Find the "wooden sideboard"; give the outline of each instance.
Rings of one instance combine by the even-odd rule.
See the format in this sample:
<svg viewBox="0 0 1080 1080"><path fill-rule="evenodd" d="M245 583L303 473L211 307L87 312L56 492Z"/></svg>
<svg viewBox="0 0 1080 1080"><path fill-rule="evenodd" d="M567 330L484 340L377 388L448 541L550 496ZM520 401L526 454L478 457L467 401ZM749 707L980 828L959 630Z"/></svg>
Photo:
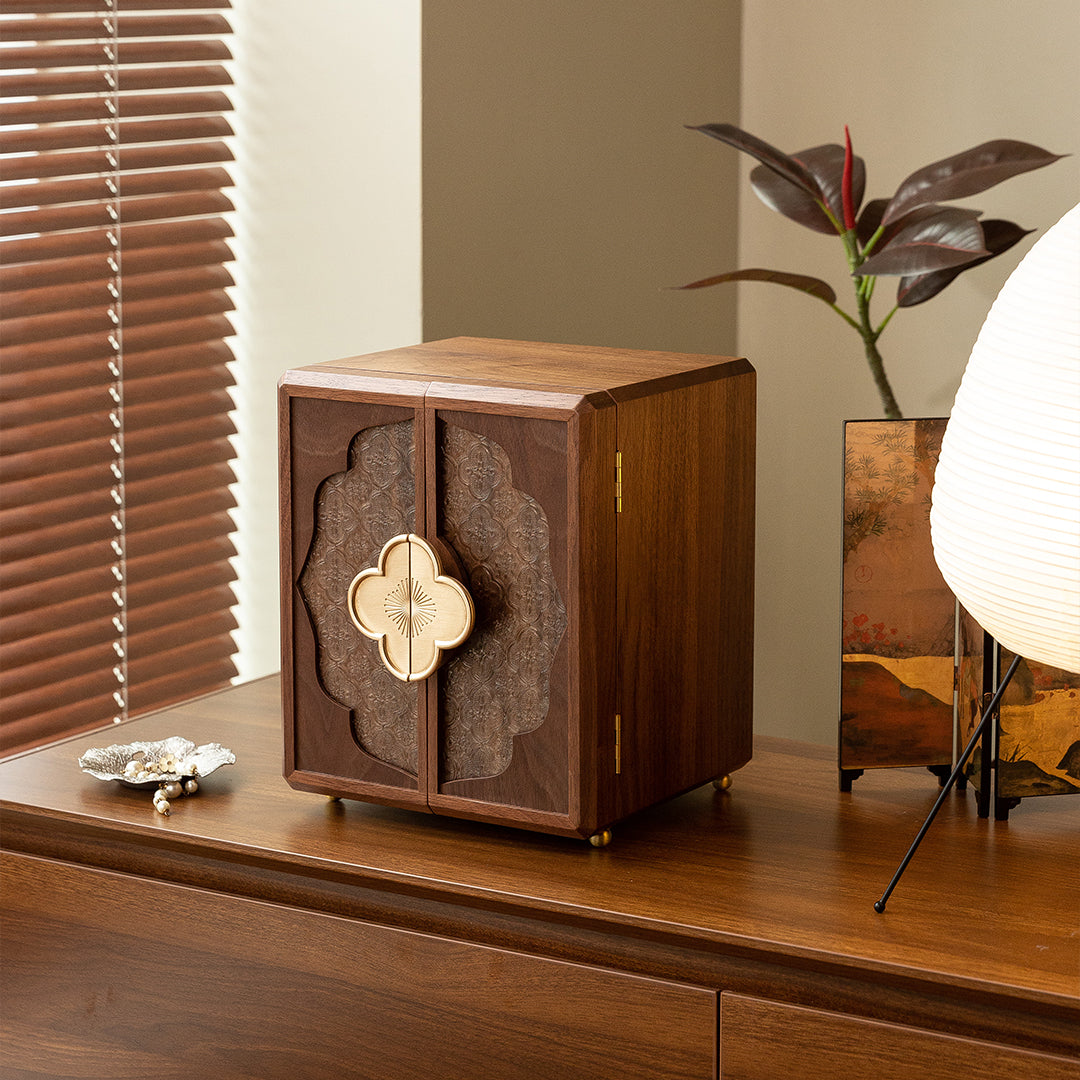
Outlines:
<svg viewBox="0 0 1080 1080"><path fill-rule="evenodd" d="M762 737L728 792L708 786L628 818L603 850L577 840L297 792L283 781L279 681L267 679L0 762L3 821L3 1037L0 1076L20 1077L409 1078L707 1078L755 1080L801 1076L1076 1080L1080 1070L1080 804L1069 797L1025 801L1006 824L978 820L971 796L950 797L882 916L872 908L937 792L925 770L878 771L849 794L838 793L835 761L828 751ZM155 814L148 794L95 780L78 770L77 757L88 747L173 735L230 746L238 760L207 777L198 796L176 800L169 818Z"/></svg>

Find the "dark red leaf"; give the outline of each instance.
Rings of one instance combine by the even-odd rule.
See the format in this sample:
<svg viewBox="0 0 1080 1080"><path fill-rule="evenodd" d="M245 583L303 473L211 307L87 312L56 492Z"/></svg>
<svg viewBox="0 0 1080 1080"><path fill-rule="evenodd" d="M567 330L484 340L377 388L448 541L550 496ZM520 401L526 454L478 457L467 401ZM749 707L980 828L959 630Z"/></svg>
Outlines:
<svg viewBox="0 0 1080 1080"><path fill-rule="evenodd" d="M794 185L801 188L811 196L821 198L821 193L813 176L801 163L771 145L731 124L707 124L696 126L688 126L690 130L701 132L751 155L768 168Z"/></svg>
<svg viewBox="0 0 1080 1080"><path fill-rule="evenodd" d="M883 220L887 224L903 216L916 206L960 198L983 191L1013 176L1051 164L1061 158L1029 143L1002 139L984 143L956 155L940 160L914 172L901 183L886 209Z"/></svg>
<svg viewBox="0 0 1080 1080"><path fill-rule="evenodd" d="M726 282L745 281L758 281L778 284L796 289L831 304L836 302L836 294L830 285L823 280L808 276L759 268L748 268L714 276L679 287L684 290L702 288Z"/></svg>
<svg viewBox="0 0 1080 1080"><path fill-rule="evenodd" d="M897 293L897 302L900 307L910 307L924 302L939 293L962 273L995 257L1008 250L1033 230L1026 230L1011 221L992 219L981 223L984 234L984 244L989 253L962 265L924 274L900 277Z"/></svg>
<svg viewBox="0 0 1080 1080"><path fill-rule="evenodd" d="M758 196L766 205L792 220L815 231L836 236L837 228L819 204L824 201L838 222L843 222L842 184L845 149L837 144L827 144L794 153L791 158L801 164L815 181L816 192L812 194L790 183L775 172L763 166L756 166L750 173L751 185ZM861 202L865 188L865 162L857 157L853 159L852 182L852 196L856 208Z"/></svg>
<svg viewBox="0 0 1080 1080"><path fill-rule="evenodd" d="M916 275L962 265L989 254L983 245L983 234L975 212L955 207L939 207L932 213L911 215L911 222L898 229L884 244L880 244L856 272L861 276L885 274Z"/></svg>

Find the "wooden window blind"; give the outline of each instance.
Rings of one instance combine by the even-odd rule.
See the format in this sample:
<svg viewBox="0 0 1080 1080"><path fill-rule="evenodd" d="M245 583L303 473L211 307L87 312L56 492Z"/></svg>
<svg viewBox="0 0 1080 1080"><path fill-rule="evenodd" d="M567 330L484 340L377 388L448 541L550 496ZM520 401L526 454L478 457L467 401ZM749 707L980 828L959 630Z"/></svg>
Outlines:
<svg viewBox="0 0 1080 1080"><path fill-rule="evenodd" d="M10 750L110 722L226 685L233 675L232 495L230 303L229 146L228 2L177 0L2 0L0 23L0 748Z"/></svg>

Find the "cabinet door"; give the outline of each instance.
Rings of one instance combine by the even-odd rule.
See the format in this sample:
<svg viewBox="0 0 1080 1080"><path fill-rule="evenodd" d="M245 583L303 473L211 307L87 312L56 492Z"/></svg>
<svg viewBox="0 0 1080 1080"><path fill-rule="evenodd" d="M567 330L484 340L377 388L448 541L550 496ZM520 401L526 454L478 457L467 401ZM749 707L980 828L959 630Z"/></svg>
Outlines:
<svg viewBox="0 0 1080 1080"><path fill-rule="evenodd" d="M576 1080L707 1080L715 1076L716 993L701 988L416 933L332 915L17 855L4 855L4 1077L214 1077L218 1080L300 1080L345 1076L353 1080L524 1080L567 1077Z"/></svg>
<svg viewBox="0 0 1080 1080"><path fill-rule="evenodd" d="M281 416L283 555L283 637L286 775L293 786L340 795L354 795L423 808L426 804L425 699L417 684L399 681L382 665L377 644L362 635L350 622L346 602L349 585L359 572L375 565L385 541L403 533L422 532L423 385L419 383L411 402L408 393L396 395L392 403L374 396L372 401L283 394Z"/></svg>
<svg viewBox="0 0 1080 1080"><path fill-rule="evenodd" d="M720 1080L772 1080L789 1077L879 1077L883 1080L1012 1080L1080 1080L1080 1061L977 1040L940 1034L926 1030L725 993L721 995L720 1040Z"/></svg>
<svg viewBox="0 0 1080 1080"><path fill-rule="evenodd" d="M432 779L431 806L446 811L488 813L504 820L535 812L565 820L570 814L578 768L571 694L571 638L570 498L577 488L567 469L572 458L568 425L564 420L436 408L429 418L428 444L434 448L428 479L428 529L447 542L459 559L476 609L476 624L470 639L452 654L430 683L432 728L429 734L429 774Z"/></svg>

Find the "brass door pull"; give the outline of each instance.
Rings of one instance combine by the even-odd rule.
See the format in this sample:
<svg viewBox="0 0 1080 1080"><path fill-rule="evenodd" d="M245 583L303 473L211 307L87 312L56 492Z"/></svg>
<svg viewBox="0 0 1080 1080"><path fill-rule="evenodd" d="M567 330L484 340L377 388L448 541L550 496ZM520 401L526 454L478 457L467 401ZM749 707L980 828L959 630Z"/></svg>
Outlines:
<svg viewBox="0 0 1080 1080"><path fill-rule="evenodd" d="M351 620L363 634L377 642L384 665L397 679L410 682L422 680L434 672L443 661L445 651L461 645L469 636L474 626L475 611L471 596L463 584L447 573L438 551L421 537L410 533L392 537L383 547L376 567L364 570L354 578L348 590L347 607Z"/></svg>

